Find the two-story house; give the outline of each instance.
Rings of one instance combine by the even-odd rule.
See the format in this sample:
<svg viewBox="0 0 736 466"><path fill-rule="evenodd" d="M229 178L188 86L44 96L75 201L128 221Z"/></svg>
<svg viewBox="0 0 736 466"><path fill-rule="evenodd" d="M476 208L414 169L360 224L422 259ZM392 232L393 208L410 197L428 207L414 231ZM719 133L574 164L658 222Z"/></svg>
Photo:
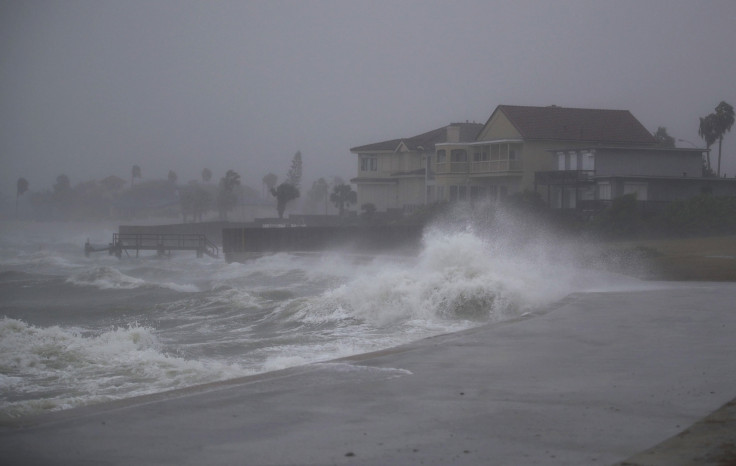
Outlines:
<svg viewBox="0 0 736 466"><path fill-rule="evenodd" d="M497 200L516 192L535 189L535 172L554 170L555 162L549 151L565 148L607 146L653 146L657 141L630 112L623 110L565 108L556 106L542 107L500 105L493 112L473 142L457 143L438 143L433 168L436 175L433 200Z"/></svg>
<svg viewBox="0 0 736 466"><path fill-rule="evenodd" d="M419 205L439 201L494 201L525 190L535 191L554 208L580 208L588 201L605 201L633 192L640 201L665 202L690 197L703 192L727 195L736 195L736 181L702 177L702 159L705 149L666 149L659 147L653 135L627 110L621 110L499 105L484 124L454 124L411 138L391 140L350 149L358 155L358 177L351 180L358 185L359 205L370 202L379 210L396 209L408 210Z"/></svg>
<svg viewBox="0 0 736 466"><path fill-rule="evenodd" d="M427 164L433 165L431 161L436 153L436 145L443 143L458 143L462 141L474 141L483 124L467 123L455 123L413 137L394 139L352 148L350 151L358 156L358 176L350 180L357 186L358 206L373 204L378 211L396 210L409 211L434 200L427 197L434 183L432 170L427 171Z"/></svg>

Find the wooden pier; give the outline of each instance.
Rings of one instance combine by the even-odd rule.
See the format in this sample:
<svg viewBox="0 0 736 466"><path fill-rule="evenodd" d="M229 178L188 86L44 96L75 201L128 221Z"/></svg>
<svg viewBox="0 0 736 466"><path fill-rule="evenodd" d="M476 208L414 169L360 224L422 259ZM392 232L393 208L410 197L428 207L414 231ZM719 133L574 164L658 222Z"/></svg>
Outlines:
<svg viewBox="0 0 736 466"><path fill-rule="evenodd" d="M160 255L170 255L171 251L195 251L198 257L205 255L212 257L219 257L219 248L202 234L186 234L168 233L164 234L148 233L114 233L112 241L108 246L100 247L93 246L88 241L85 245L85 255L95 252L107 251L109 255L114 255L120 259L124 252L126 256L131 257L130 251L134 251L137 258L140 251L155 251Z"/></svg>

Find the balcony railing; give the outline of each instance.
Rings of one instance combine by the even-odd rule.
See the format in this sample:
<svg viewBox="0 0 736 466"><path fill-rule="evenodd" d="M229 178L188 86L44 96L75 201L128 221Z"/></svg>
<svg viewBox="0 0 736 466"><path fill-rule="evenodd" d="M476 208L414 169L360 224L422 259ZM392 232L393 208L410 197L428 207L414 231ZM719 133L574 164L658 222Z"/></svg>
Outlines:
<svg viewBox="0 0 736 466"><path fill-rule="evenodd" d="M523 168L520 160L495 160L493 161L467 162L444 162L435 164L435 173L439 174L460 173L491 173L500 172L519 171Z"/></svg>
<svg viewBox="0 0 736 466"><path fill-rule="evenodd" d="M490 161L480 161L471 163L471 173L487 173L496 172L519 171L523 168L520 160L492 160Z"/></svg>
<svg viewBox="0 0 736 466"><path fill-rule="evenodd" d="M435 164L435 173L441 174L452 173L467 173L468 167L468 162L443 162Z"/></svg>

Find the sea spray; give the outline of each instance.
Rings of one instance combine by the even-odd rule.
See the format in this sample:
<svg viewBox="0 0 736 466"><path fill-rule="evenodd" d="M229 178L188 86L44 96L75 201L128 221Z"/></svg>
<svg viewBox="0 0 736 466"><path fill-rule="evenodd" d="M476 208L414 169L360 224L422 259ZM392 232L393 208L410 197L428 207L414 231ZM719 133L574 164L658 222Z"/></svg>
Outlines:
<svg viewBox="0 0 736 466"><path fill-rule="evenodd" d="M104 255L87 258L62 238L63 227L53 233L42 251L28 249L0 236L0 286L5 292L0 299L0 309L7 318L0 324L0 416L16 416L128 397L332 359L392 347L427 337L511 318L558 300L568 293L611 286L621 278L582 268L570 253L574 249L528 220L496 212L491 218L458 209L447 222L437 222L426 229L420 254L366 257L328 251L317 255L274 254L241 264L186 255L118 259Z"/></svg>

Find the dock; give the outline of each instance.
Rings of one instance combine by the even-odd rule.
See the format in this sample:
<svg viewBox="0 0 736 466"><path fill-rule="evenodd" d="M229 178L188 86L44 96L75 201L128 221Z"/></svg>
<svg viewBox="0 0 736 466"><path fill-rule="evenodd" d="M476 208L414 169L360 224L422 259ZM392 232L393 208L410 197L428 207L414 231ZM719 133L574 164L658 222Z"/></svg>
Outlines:
<svg viewBox="0 0 736 466"><path fill-rule="evenodd" d="M160 256L170 255L172 251L194 251L198 257L209 256L215 258L219 257L219 247L207 239L206 235L202 234L158 233L114 233L112 241L106 246L94 246L87 241L84 248L86 257L95 252L106 252L119 258L125 253L126 257L131 257L131 251L135 251L135 257L139 256L139 251L156 251Z"/></svg>

